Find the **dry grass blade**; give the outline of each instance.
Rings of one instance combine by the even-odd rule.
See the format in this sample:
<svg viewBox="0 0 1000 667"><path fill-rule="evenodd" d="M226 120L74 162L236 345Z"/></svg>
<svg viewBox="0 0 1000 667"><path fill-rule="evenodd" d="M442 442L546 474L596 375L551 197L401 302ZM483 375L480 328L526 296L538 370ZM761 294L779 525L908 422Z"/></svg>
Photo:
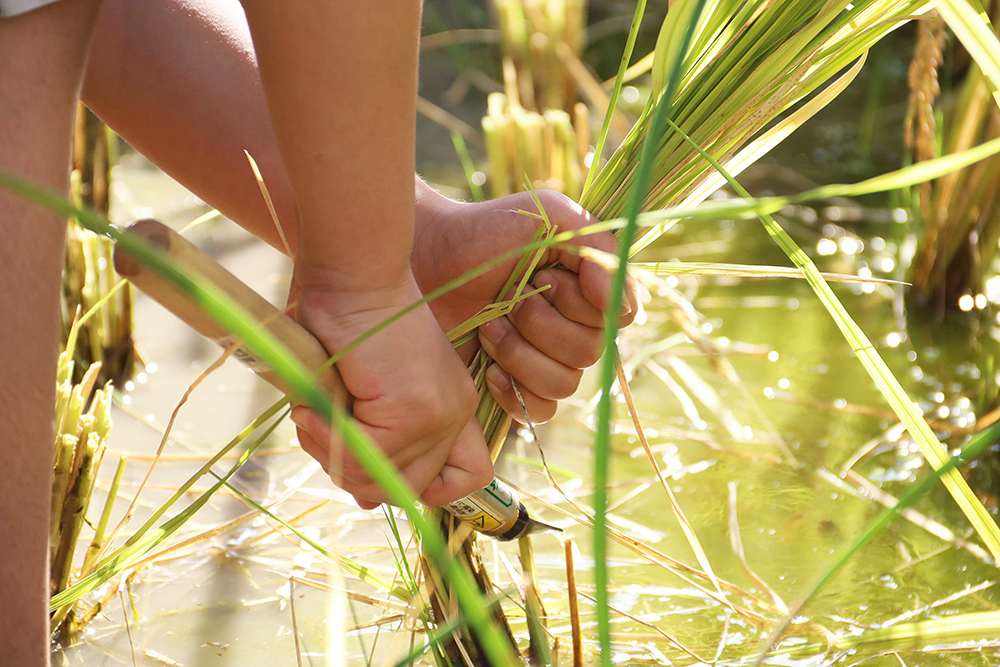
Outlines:
<svg viewBox="0 0 1000 667"><path fill-rule="evenodd" d="M728 486L729 514L729 529L731 545L744 571L768 596L774 605L784 613L788 613L788 608L778 593L771 587L752 569L747 561L743 547L737 512L737 484L729 481Z"/></svg>
<svg viewBox="0 0 1000 667"><path fill-rule="evenodd" d="M567 537L564 541L564 548L567 578L567 593L569 605L573 652L573 667L584 667L582 631L580 624L579 606L575 567L575 547L572 538Z"/></svg>
<svg viewBox="0 0 1000 667"><path fill-rule="evenodd" d="M934 536L946 542L966 551L982 561L990 563L994 562L989 553L980 546L960 537L947 527L914 509L909 507L904 509L899 513L902 517ZM894 508L898 503L897 499L882 490L865 478L852 470L847 470L843 473L846 481L856 486L864 495L874 499L887 508Z"/></svg>
<svg viewBox="0 0 1000 667"><path fill-rule="evenodd" d="M756 626L767 626L773 624L773 618L733 604L717 591L704 587L690 577L710 580L707 574L652 547L643 541L627 535L610 525L607 529L609 537L617 543L635 553L652 564L662 568L710 598L722 606L729 607L749 622ZM561 514L585 526L592 528L593 522L588 512L584 511L577 503L569 501L580 513L574 514L530 492L523 489L508 481L503 480L525 497L551 510ZM753 603L769 613L778 614L779 610L766 601L721 578L715 577L722 591L733 594Z"/></svg>
<svg viewBox="0 0 1000 667"><path fill-rule="evenodd" d="M629 414L645 453L670 502L671 508L698 562L713 585L721 592L721 586L712 568L707 555L698 539L693 527L686 517L656 460L650 448L649 443L642 428L637 411L620 358L616 358L615 362L618 381L627 405ZM731 607L727 600L726 605Z"/></svg>
<svg viewBox="0 0 1000 667"><path fill-rule="evenodd" d="M700 664L708 664L709 662L695 653L690 649L682 644L676 639L660 628L653 624L623 610L617 608L613 606L609 606L610 610L620 615L655 631L658 636L665 639L676 648L696 660ZM595 598L585 593L580 592L581 596L595 603L598 601Z"/></svg>
<svg viewBox="0 0 1000 667"><path fill-rule="evenodd" d="M133 640L129 618L129 614L126 606L123 592L119 592L123 615L130 652L133 667L137 665L136 660L134 640Z"/></svg>
<svg viewBox="0 0 1000 667"><path fill-rule="evenodd" d="M296 663L298 667L302 667L302 652L300 644L300 637L297 616L295 608L295 579L289 579L289 585L290 589L289 598L289 603L292 625L292 632L294 640Z"/></svg>
<svg viewBox="0 0 1000 667"><path fill-rule="evenodd" d="M418 113L448 130L457 133L465 140L473 143L477 146L482 146L484 142L482 135L469 125L440 107L419 96L416 100L416 108Z"/></svg>
<svg viewBox="0 0 1000 667"><path fill-rule="evenodd" d="M263 178L255 161L248 151L244 150L245 155L253 172L254 176L265 202L273 222L278 233L284 249L288 257L294 257L281 224L279 220L270 195Z"/></svg>

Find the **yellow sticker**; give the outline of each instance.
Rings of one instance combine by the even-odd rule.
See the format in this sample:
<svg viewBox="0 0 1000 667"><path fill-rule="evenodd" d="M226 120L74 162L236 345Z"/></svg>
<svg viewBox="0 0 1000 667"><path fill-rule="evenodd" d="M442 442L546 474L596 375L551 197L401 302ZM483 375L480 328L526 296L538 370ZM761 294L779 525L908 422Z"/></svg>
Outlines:
<svg viewBox="0 0 1000 667"><path fill-rule="evenodd" d="M491 531L501 527L502 523L498 520L485 512L483 512L468 518L461 519L470 523L478 529L482 531Z"/></svg>

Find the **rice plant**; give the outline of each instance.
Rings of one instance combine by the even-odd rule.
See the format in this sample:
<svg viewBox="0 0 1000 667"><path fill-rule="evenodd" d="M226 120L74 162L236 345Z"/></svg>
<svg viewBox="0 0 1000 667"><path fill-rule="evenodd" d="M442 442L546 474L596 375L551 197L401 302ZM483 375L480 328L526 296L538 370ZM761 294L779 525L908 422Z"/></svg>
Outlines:
<svg viewBox="0 0 1000 667"><path fill-rule="evenodd" d="M999 161L991 159L919 187L920 247L911 271L915 295L938 310L971 310L985 306L986 281L993 273L992 264L1000 237L1000 211L997 206ZM1000 136L1000 116L981 68L972 61L952 99L943 109L942 127L937 128L935 104L940 92L938 75L945 39L944 21L939 18L922 22L910 70L911 95L906 130L907 145L911 146L916 161L937 155L939 142L944 153L955 153Z"/></svg>
<svg viewBox="0 0 1000 667"><path fill-rule="evenodd" d="M50 529L50 596L60 594L86 573L96 552L104 546L105 532L115 501L127 457L121 458L108 496L82 563L78 568L74 561L78 555L78 545L104 455L111 426L112 385L109 380L102 388L98 383L101 367L100 361L90 365L79 384L73 381L75 363L73 359L76 341L84 321L78 318L71 327L65 350L60 354L57 377L56 430L53 470ZM54 609L53 631L71 634L88 619L80 619L74 612L73 603ZM87 317L95 314L92 310Z"/></svg>
<svg viewBox="0 0 1000 667"><path fill-rule="evenodd" d="M112 265L113 244L106 238L97 235L70 219L67 226L66 255L63 276L62 309L63 342L67 342L76 312L88 312L107 295L108 301L95 316L86 322L76 338L77 381L91 364L100 363L102 381L112 380L119 385L131 378L135 353L132 338L132 310L131 287L126 283L120 284ZM106 217L110 210L110 184L114 142L110 130L81 103L78 107L73 150L73 169L71 175L71 198L77 206L91 209Z"/></svg>
<svg viewBox="0 0 1000 667"><path fill-rule="evenodd" d="M523 190L526 182L536 188L556 189L576 199L581 194L590 133L588 107L577 101L577 82L570 68L578 65L584 38L586 4L585 0L562 0L555 2L542 2L538 0L495 0L494 8L501 37L501 53L504 93L490 93L487 114L482 121L489 160L493 196L498 197Z"/></svg>

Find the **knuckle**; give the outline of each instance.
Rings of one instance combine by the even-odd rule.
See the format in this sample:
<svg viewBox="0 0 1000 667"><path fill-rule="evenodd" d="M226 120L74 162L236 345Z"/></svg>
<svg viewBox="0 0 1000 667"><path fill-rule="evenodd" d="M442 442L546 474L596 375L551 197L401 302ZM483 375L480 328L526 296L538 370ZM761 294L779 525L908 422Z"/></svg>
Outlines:
<svg viewBox="0 0 1000 667"><path fill-rule="evenodd" d="M494 472L491 465L483 465L470 473L470 485L472 488L472 492L483 488L490 484L494 477ZM485 460L490 461L487 457Z"/></svg>
<svg viewBox="0 0 1000 667"><path fill-rule="evenodd" d="M477 409L479 401L479 394L472 382L463 382L460 390L456 392L456 398L458 402L458 409L460 416L464 417L463 422L468 420Z"/></svg>
<svg viewBox="0 0 1000 667"><path fill-rule="evenodd" d="M516 328L524 333L534 332L544 325L543 319L548 307L543 303L544 299L539 295L535 295L521 302L520 307L515 310L512 314L512 320Z"/></svg>
<svg viewBox="0 0 1000 667"><path fill-rule="evenodd" d="M561 375L555 383L553 387L553 397L560 400L567 398L573 395L579 385L582 376L582 372L574 369L570 372Z"/></svg>

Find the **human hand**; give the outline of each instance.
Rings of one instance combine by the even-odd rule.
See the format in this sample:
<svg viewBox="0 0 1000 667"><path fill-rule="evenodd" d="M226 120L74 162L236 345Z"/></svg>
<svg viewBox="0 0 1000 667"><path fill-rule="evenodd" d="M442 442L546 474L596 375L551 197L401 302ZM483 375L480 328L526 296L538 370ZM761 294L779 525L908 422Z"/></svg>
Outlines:
<svg viewBox="0 0 1000 667"><path fill-rule="evenodd" d="M500 406L520 422L526 421L510 379L516 382L532 422L546 422L554 415L558 400L571 396L579 384L583 369L599 361L604 313L609 303L612 280L606 269L562 247L548 250L540 265L556 265L539 271L532 281L533 288L550 288L515 305L511 313L481 326L478 340L460 349L463 358L469 359L481 345L496 362L487 373L487 385ZM510 250L530 243L540 221L516 211L538 212L529 192L480 203L461 203L445 198L418 182L416 230L411 266L423 294L427 293ZM518 260L513 259L429 303L442 329L447 331L469 319L496 298ZM561 232L578 229L599 222L572 200L554 191L539 191L537 195L552 224ZM605 232L578 237L571 243L611 253L616 250L614 235ZM634 320L638 302L634 282L627 281L625 307L620 320L623 327Z"/></svg>
<svg viewBox="0 0 1000 667"><path fill-rule="evenodd" d="M354 398L352 413L363 429L397 467L423 503L432 507L446 504L486 486L493 477L491 460L474 412L479 399L470 375L425 305L381 331L338 360L337 367L348 391ZM290 300L293 316L334 353L377 324L422 297L412 276L397 288L358 292L332 290L335 278L297 264L294 272ZM302 448L319 461L337 485L352 494L363 508L370 509L389 499L316 412L300 406L292 410Z"/></svg>

